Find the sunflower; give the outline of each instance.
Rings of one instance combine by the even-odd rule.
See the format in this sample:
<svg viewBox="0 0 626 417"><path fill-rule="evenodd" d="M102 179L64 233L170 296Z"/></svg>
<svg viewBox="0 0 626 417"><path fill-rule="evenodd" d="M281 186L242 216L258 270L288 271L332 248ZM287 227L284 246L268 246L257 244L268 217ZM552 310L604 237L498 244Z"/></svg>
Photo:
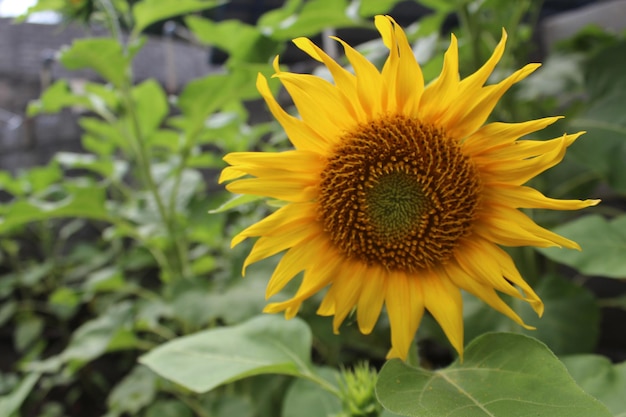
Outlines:
<svg viewBox="0 0 626 417"><path fill-rule="evenodd" d="M278 153L236 152L223 158L231 165L223 170L220 181L231 181L226 188L233 193L263 196L284 201L280 209L233 237L233 246L250 237L259 237L244 264L244 274L247 265L284 251L268 284L266 298L272 297L303 270L300 287L291 299L266 305L265 312L285 312L287 319L295 316L304 300L328 287L318 310L319 315L332 316L334 332L354 308L360 332L371 333L385 305L391 327L391 348L387 357L406 358L425 309L435 318L460 356L463 352L462 290L469 292L523 327L530 328L500 297L502 293L528 302L539 316L544 304L523 278L502 246L555 246L580 249L576 243L541 227L518 209L527 208L574 210L598 204L598 200L554 200L523 184L561 161L566 150L583 132L544 141L519 140L557 121L559 116L518 123L485 123L501 96L515 83L530 75L540 64L529 64L495 85L484 85L505 50L506 32L485 65L466 78L459 78L457 41L453 34L439 77L425 87L422 73L402 28L389 16L377 16L374 22L389 52L381 71L354 49L338 38L355 73L347 71L307 38L295 38L294 45L327 67L335 83L314 76L281 71L277 58L274 62L275 74L291 96L301 118L290 116L274 99L265 78L259 74L256 86L295 149Z"/></svg>

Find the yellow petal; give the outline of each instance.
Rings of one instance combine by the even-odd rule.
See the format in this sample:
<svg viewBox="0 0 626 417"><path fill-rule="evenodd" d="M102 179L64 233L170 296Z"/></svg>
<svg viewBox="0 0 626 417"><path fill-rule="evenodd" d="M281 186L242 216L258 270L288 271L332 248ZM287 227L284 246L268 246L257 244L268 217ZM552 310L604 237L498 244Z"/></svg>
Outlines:
<svg viewBox="0 0 626 417"><path fill-rule="evenodd" d="M543 309L543 305L540 299L534 291L521 276L510 256L500 248L491 242L475 237L464 242L464 248L456 256L457 265L468 275L473 277L478 282L491 287L501 292L526 301L541 315ZM455 264L451 263L450 267L454 268ZM524 294L518 293L520 289Z"/></svg>
<svg viewBox="0 0 626 417"><path fill-rule="evenodd" d="M436 79L425 88L421 102L422 106L420 111L420 115L423 120L427 120L434 124L439 124L440 119L456 101L458 93L459 78L458 59L458 47L456 38L452 33L451 38L451 43L444 56L444 61L442 71L439 77Z"/></svg>
<svg viewBox="0 0 626 417"><path fill-rule="evenodd" d="M323 169L325 162L325 158L315 152L295 150L274 153L254 152L238 152L227 154L224 158L225 161L237 169L244 171L250 175L261 176L266 172L279 171L281 175L305 174L314 175L318 173Z"/></svg>
<svg viewBox="0 0 626 417"><path fill-rule="evenodd" d="M522 160L507 160L506 163L490 158L486 160L479 158L474 158L474 161L478 167L486 183L492 182L509 183L513 185L521 185L548 169L559 163L564 157L568 141L565 137L555 143L558 144L552 150L534 158Z"/></svg>
<svg viewBox="0 0 626 417"><path fill-rule="evenodd" d="M446 126L446 133L460 141L475 132L483 125L504 93L514 84L525 78L537 69L541 65L537 64L529 64L517 71L499 83L495 85L485 87L473 94L467 92L458 95L453 107L449 109L441 120L441 124Z"/></svg>
<svg viewBox="0 0 626 417"><path fill-rule="evenodd" d="M451 344L459 354L462 359L463 356L463 333L464 335L462 312L463 301L458 287L453 284L447 276L444 271L432 271L420 276L421 284L424 294L425 308L432 314L443 330Z"/></svg>
<svg viewBox="0 0 626 417"><path fill-rule="evenodd" d="M342 67L333 59L329 56L320 48L308 39L301 37L293 40L295 45L316 60L323 63L328 68L339 91L343 94L344 98L349 100L349 103L344 103L356 120L360 122L365 122L366 120L364 111L358 104L356 85L356 77L351 73Z"/></svg>
<svg viewBox="0 0 626 417"><path fill-rule="evenodd" d="M368 269L368 275L363 277L362 287L360 297L357 306L357 319L360 331L364 334L369 334L373 329L377 321L381 311L386 292L386 276L387 272L380 267L376 266Z"/></svg>
<svg viewBox="0 0 626 417"><path fill-rule="evenodd" d="M246 268L251 264L281 252L313 237L319 233L317 229L305 224L298 224L289 228L282 234L278 236L262 236L256 241L248 256L244 262L242 273L244 276Z"/></svg>
<svg viewBox="0 0 626 417"><path fill-rule="evenodd" d="M446 271L451 281L456 285L462 288L483 301L495 310L505 315L521 326L529 330L536 329L532 326L526 325L516 312L500 298L496 292L491 286L483 284L477 281L472 277L468 275L461 269L455 266L450 265L446 265Z"/></svg>
<svg viewBox="0 0 626 417"><path fill-rule="evenodd" d="M336 87L320 77L307 74L295 74L282 71L274 76L279 78L289 93L304 122L329 142L334 142L346 131L355 125L354 117L346 106L348 102Z"/></svg>
<svg viewBox="0 0 626 417"><path fill-rule="evenodd" d="M345 53L355 72L357 81L357 95L360 103L366 115L370 118L380 115L387 106L385 90L385 81L374 65L370 62L361 54L341 39L334 37L332 38L341 43L344 48Z"/></svg>
<svg viewBox="0 0 626 417"><path fill-rule="evenodd" d="M270 90L266 79L262 74L258 74L256 86L259 92L263 97L271 112L281 125L285 131L290 141L296 149L307 150L324 154L328 151L330 141L318 134L309 126L300 120L290 115L277 103Z"/></svg>
<svg viewBox="0 0 626 417"><path fill-rule="evenodd" d="M274 198L290 202L308 202L314 200L317 196L319 192L315 182L315 178L298 178L279 176L273 177L253 178L237 180L227 185L226 189L231 192L237 194L247 194Z"/></svg>
<svg viewBox="0 0 626 417"><path fill-rule="evenodd" d="M391 331L391 341L392 347L387 356L388 359L396 358L406 359L423 315L424 309L424 299L422 295L419 276L408 276L403 273L389 273L388 279L385 303L390 323Z"/></svg>
<svg viewBox="0 0 626 417"><path fill-rule="evenodd" d="M550 140L541 141L527 140L516 141L508 146L504 146L490 151L474 157L475 160L491 160L491 163L496 163L506 165L512 160L517 161L530 159L547 153L554 149L558 149L562 146L568 147L583 133L581 132L571 135L566 135L562 137Z"/></svg>
<svg viewBox="0 0 626 417"><path fill-rule="evenodd" d="M466 154L475 156L512 143L518 139L531 133L541 130L562 118L561 116L557 116L517 123L504 123L496 122L485 125L474 133L463 142L463 148Z"/></svg>
<svg viewBox="0 0 626 417"><path fill-rule="evenodd" d="M265 218L243 230L234 237L231 244L232 248L247 238L257 236L274 236L286 225L311 224L317 215L316 210L316 204L310 203L293 203L284 206L279 209Z"/></svg>
<svg viewBox="0 0 626 417"><path fill-rule="evenodd" d="M366 269L366 265L362 264L357 268L348 272L345 268L341 268L336 277L332 287L333 292L335 311L333 321L333 330L336 335L339 331L339 327L346 317L355 307L361 292L363 271Z"/></svg>
<svg viewBox="0 0 626 417"><path fill-rule="evenodd" d="M306 261L311 248L310 239L314 236L310 236L306 239L302 240L288 250L283 256L276 267L268 284L266 290L265 298L268 299L281 291L288 282L297 274L306 268L312 261Z"/></svg>
<svg viewBox="0 0 626 417"><path fill-rule="evenodd" d="M488 209L475 224L475 231L480 235L496 243L506 246L528 246L549 247L554 246L563 247L580 250L579 244L539 226L525 214L516 209L494 204L490 204Z"/></svg>
<svg viewBox="0 0 626 417"><path fill-rule="evenodd" d="M389 94L392 99L389 103L388 110L413 116L417 116L418 107L424 88L424 82L421 69L415 59L412 49L402 28L390 16L376 16L375 24L383 39L386 46L391 50L382 72L383 76L388 82Z"/></svg>
<svg viewBox="0 0 626 417"><path fill-rule="evenodd" d="M483 191L485 197L500 204L507 205L513 208L533 208L559 210L577 210L596 205L601 201L596 199L580 200L560 200L547 197L537 190L533 188L525 186L518 186L507 184L490 184Z"/></svg>
<svg viewBox="0 0 626 417"><path fill-rule="evenodd" d="M461 81L459 86L462 94L470 94L483 86L488 79L492 74L496 66L500 60L504 52L507 39L507 34L503 28L501 39L491 56L483 66L475 72Z"/></svg>
<svg viewBox="0 0 626 417"><path fill-rule="evenodd" d="M330 245L326 236L321 234L309 239L308 244L309 248L307 258L316 260L313 262L307 262L306 270L298 290L292 299L282 302L270 304L263 310L267 312L275 312L285 310L288 306L300 303L331 283L332 279L335 277L335 273L344 259Z"/></svg>
<svg viewBox="0 0 626 417"><path fill-rule="evenodd" d="M218 183L222 183L228 181L239 178L248 174L247 172L243 171L242 170L235 167L227 167L222 170L222 171L218 180Z"/></svg>

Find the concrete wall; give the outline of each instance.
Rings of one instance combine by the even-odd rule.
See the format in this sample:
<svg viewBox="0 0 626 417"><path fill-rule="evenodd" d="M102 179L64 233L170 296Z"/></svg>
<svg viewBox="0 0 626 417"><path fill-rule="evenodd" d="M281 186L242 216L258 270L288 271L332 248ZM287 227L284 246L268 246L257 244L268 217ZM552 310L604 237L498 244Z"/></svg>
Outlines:
<svg viewBox="0 0 626 417"><path fill-rule="evenodd" d="M76 123L76 115L69 110L57 115L44 115L29 121L24 115L28 102L39 97L42 89L42 76L53 81L60 78L98 80L97 74L87 70L68 72L58 62L49 59L63 46L71 44L72 40L88 36L87 30L78 26L62 26L31 24L13 24L11 19L0 19L0 169L14 171L20 168L46 163L55 151L66 150L79 150L80 131ZM135 59L134 72L135 82L153 77L173 93L190 80L207 74L216 69L208 64L208 49L175 40L171 41L151 37ZM104 35L103 31L95 30L96 35ZM48 66L44 68L47 60Z"/></svg>

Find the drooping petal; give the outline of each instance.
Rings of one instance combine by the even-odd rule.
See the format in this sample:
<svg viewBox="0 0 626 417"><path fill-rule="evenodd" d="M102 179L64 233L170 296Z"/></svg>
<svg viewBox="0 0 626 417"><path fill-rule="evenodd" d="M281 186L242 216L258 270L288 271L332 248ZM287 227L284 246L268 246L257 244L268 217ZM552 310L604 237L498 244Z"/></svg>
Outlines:
<svg viewBox="0 0 626 417"><path fill-rule="evenodd" d="M312 228L307 225L297 222L294 226L278 236L261 236L255 243L244 263L242 270L242 275L245 275L246 268L251 264L279 253L289 248L291 248L316 236L319 232L314 228Z"/></svg>
<svg viewBox="0 0 626 417"><path fill-rule="evenodd" d="M448 264L445 268L448 276L453 283L486 303L495 310L505 315L524 328L531 330L536 329L532 326L526 325L516 312L510 306L505 303L491 286L476 280L459 267L453 264Z"/></svg>
<svg viewBox="0 0 626 417"><path fill-rule="evenodd" d="M408 276L403 273L391 273L388 277L388 282L385 300L385 303L391 326L391 342L392 346L387 356L388 359L395 358L406 358L411 345L422 318L424 310L424 297L421 290L420 277L416 276Z"/></svg>
<svg viewBox="0 0 626 417"><path fill-rule="evenodd" d="M451 344L461 357L463 356L463 340L464 334L462 309L463 303L460 291L458 287L454 285L443 271L431 272L420 276L423 292L425 307L433 316L439 324L446 335Z"/></svg>
<svg viewBox="0 0 626 417"><path fill-rule="evenodd" d="M386 271L379 267L371 267L368 275L363 277L363 280L361 292L357 307L357 319L360 331L364 334L369 334L373 329L380 314L383 304L385 298L387 282L386 277Z"/></svg>
<svg viewBox="0 0 626 417"><path fill-rule="evenodd" d="M338 273L342 279L336 279L329 291L334 299L334 307L333 330L335 334L339 333L339 327L349 313L355 308L361 292L362 284L362 277L367 267L361 264L354 269L348 270L344 267L340 267Z"/></svg>
<svg viewBox="0 0 626 417"><path fill-rule="evenodd" d="M231 247L236 246L248 237L261 236L276 236L278 231L284 228L286 224L296 225L299 222L308 225L316 218L315 205L311 203L293 203L282 207L264 219L250 226L239 233L232 239Z"/></svg>

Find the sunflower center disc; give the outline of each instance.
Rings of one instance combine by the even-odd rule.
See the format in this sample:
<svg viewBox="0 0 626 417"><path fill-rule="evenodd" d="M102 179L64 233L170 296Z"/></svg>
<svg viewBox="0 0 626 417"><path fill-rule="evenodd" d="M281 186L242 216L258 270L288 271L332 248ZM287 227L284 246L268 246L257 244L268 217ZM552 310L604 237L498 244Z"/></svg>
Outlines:
<svg viewBox="0 0 626 417"><path fill-rule="evenodd" d="M392 270L415 271L445 263L451 256L460 239L469 233L479 205L480 181L471 159L462 153L459 144L434 127L402 116L392 116L358 127L344 136L330 157L321 176L321 189L319 203L319 219L334 245L350 258L381 266Z"/></svg>
<svg viewBox="0 0 626 417"><path fill-rule="evenodd" d="M365 203L364 211L373 226L372 232L381 240L402 240L412 228L416 226L423 212L427 209L428 204L419 184L415 179L403 172L392 172L383 175L372 184L367 184L365 195Z"/></svg>

